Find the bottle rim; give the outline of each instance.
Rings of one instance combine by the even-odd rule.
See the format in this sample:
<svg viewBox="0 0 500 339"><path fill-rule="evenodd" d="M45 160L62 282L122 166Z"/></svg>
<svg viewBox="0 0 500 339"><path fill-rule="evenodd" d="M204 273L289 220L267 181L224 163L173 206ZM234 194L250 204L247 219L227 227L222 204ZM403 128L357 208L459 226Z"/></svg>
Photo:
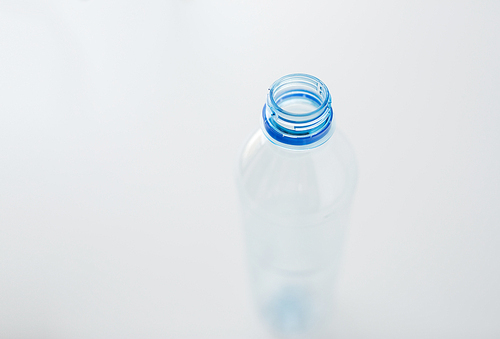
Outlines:
<svg viewBox="0 0 500 339"><path fill-rule="evenodd" d="M316 147L327 141L335 130L335 118L331 102L331 97L327 86L319 79L311 75L300 73L294 73L282 77L273 83L269 89L266 103L263 108L261 123L263 132L270 141L280 146L291 149L308 149ZM299 112L285 109L284 103L290 103L292 100L306 102L311 106L310 110Z"/></svg>

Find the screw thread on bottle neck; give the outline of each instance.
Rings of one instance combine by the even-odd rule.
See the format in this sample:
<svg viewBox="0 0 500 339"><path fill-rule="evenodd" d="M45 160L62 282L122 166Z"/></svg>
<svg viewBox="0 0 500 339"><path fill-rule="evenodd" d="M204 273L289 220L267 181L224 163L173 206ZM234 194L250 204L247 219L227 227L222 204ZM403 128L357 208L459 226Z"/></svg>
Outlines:
<svg viewBox="0 0 500 339"><path fill-rule="evenodd" d="M274 143L285 148L296 149L308 149L316 147L327 141L335 131L335 119L332 108L330 94L325 84L315 77L305 74L291 74L281 78L274 83L269 90L266 103L263 108L262 117L263 133Z"/></svg>

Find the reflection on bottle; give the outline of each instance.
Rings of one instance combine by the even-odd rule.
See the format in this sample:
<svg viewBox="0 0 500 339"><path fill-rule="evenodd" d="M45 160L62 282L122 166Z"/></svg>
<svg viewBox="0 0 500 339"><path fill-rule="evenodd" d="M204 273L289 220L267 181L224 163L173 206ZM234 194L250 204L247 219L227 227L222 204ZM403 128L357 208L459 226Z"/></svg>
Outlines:
<svg viewBox="0 0 500 339"><path fill-rule="evenodd" d="M311 338L322 333L331 315L334 283L338 269L344 232L347 226L349 210L357 177L354 155L346 139L335 128L335 120L327 87L317 78L302 74L293 74L277 80L269 90L267 101L262 113L262 128L253 135L245 146L238 161L237 180L245 228L248 256L255 299L261 316L272 332L281 337L292 338L304 337Z"/></svg>

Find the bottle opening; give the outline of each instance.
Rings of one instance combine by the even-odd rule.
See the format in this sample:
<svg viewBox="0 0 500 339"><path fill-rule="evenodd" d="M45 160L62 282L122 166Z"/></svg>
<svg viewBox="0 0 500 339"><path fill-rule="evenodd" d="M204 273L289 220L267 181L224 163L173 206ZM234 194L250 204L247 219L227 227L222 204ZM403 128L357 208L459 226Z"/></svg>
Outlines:
<svg viewBox="0 0 500 339"><path fill-rule="evenodd" d="M316 102L309 100L305 98L296 98L289 100L282 100L277 103L280 108L286 112L293 114L299 114L310 113L316 110L320 106Z"/></svg>
<svg viewBox="0 0 500 339"><path fill-rule="evenodd" d="M281 78L274 83L269 90L266 104L264 105L262 122L264 134L274 143L284 147L295 149L303 149L316 147L327 141L333 133L335 128L335 121L329 91L325 84L313 76L305 74L291 74Z"/></svg>

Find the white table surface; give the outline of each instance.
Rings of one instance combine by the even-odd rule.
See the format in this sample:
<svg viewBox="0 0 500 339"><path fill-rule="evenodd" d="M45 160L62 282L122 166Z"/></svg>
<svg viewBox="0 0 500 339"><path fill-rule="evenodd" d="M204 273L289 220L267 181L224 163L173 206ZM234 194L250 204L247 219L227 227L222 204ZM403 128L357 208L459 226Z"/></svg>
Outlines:
<svg viewBox="0 0 500 339"><path fill-rule="evenodd" d="M280 76L295 72L311 73L324 81L332 93L339 126L350 139L357 153L359 178L337 291L338 304L331 338L500 338L500 1L315 1L87 0L1 0L0 5L0 338L270 338L255 315L247 279L243 238L232 175L239 147L256 128L268 86Z"/></svg>

